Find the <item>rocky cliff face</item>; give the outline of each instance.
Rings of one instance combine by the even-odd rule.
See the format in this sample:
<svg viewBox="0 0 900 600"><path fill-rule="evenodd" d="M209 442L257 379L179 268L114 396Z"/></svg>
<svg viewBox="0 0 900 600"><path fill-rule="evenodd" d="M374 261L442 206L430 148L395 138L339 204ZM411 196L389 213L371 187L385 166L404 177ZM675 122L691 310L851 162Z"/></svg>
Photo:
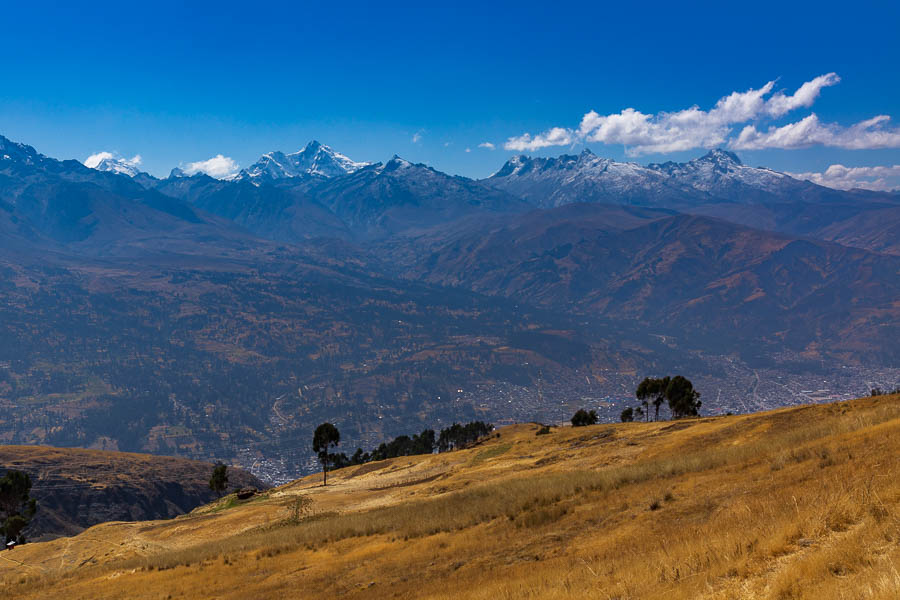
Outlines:
<svg viewBox="0 0 900 600"><path fill-rule="evenodd" d="M110 521L132 521L174 518L214 499L216 494L207 487L213 465L196 461L138 454L40 446L0 446L0 473L13 469L28 472L33 481L32 496L38 500L38 511L27 532L29 539L48 539L64 535L73 535L95 524ZM229 489L250 486L262 489L267 486L251 475L237 469L229 469Z"/></svg>

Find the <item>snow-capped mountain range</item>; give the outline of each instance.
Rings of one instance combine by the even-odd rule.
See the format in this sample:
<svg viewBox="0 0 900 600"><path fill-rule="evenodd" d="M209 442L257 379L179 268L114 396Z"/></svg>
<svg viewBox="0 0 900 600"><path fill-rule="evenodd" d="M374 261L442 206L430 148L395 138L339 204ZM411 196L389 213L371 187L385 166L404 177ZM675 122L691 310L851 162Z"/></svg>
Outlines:
<svg viewBox="0 0 900 600"><path fill-rule="evenodd" d="M325 145L313 140L302 149L294 153L286 154L280 151L274 151L263 155L258 161L235 176L234 180L249 180L253 182L272 181L290 178L315 176L329 178L351 173L369 165L365 162L357 162Z"/></svg>
<svg viewBox="0 0 900 600"><path fill-rule="evenodd" d="M620 162L598 156L586 149L578 155L564 155L550 158L513 156L495 174L481 182L516 196L535 206L549 208L576 202L599 202L653 206L679 206L712 199L747 202L769 199L821 187L773 170L743 165L736 155L718 148L703 156L684 163L669 162L644 166L630 162ZM357 162L314 139L294 154L275 151L264 154L252 165L225 179L236 182L245 181L257 186L264 184L284 184L294 180L309 184L350 175L364 169L376 169L379 174L414 165L396 156L386 163ZM139 170L135 161L116 157L107 157L93 168L135 178L146 186L157 180ZM170 173L169 179L188 176L180 167Z"/></svg>
<svg viewBox="0 0 900 600"><path fill-rule="evenodd" d="M495 186L520 196L542 207L553 207L575 202L604 202L658 206L676 206L701 203L711 200L726 200L730 202L746 202L772 199L821 187L773 170L746 166L732 153L717 148L703 156L684 163L669 162L644 166L599 157L586 149L579 155L564 155L554 158L531 158L524 155L513 157L496 173L486 180Z"/></svg>
<svg viewBox="0 0 900 600"><path fill-rule="evenodd" d="M681 185L666 174L634 163L625 163L599 157L587 149L578 155L563 155L551 158L533 158L523 155L512 157L499 171L484 181L494 186L509 192L543 208L555 207L575 202L596 202L659 205L670 203L690 194L690 190Z"/></svg>
<svg viewBox="0 0 900 600"><path fill-rule="evenodd" d="M281 231L277 207L295 202L293 221L317 214L328 231L347 227L387 233L414 221L407 218L409 210L422 210L422 223L432 223L479 208L514 212L531 208L553 208L574 203L597 203L653 207L717 217L754 227L773 228L791 233L803 232L811 219L817 223L821 202L840 203L843 219L857 214L859 201L876 202L895 208L899 195L858 190L842 191L824 187L770 169L745 166L736 155L718 148L687 162L642 165L599 157L590 151L548 158L521 155L510 158L494 175L481 180L449 175L426 165L411 163L397 156L384 163L358 162L317 141L311 141L300 151L288 154L276 151L265 154L257 162L233 176L217 180L201 173L192 176L176 167L167 179L158 179L137 170L135 160L111 158L100 161L95 170L124 175L140 185L203 207L207 211L229 218L249 210L253 219L239 224L269 236L272 230ZM275 186L291 192L293 201L269 188ZM6 141L9 152L21 152L21 146ZM290 227L291 233L303 224L299 221ZM29 160L42 160L36 152ZM316 227L309 235L321 233Z"/></svg>

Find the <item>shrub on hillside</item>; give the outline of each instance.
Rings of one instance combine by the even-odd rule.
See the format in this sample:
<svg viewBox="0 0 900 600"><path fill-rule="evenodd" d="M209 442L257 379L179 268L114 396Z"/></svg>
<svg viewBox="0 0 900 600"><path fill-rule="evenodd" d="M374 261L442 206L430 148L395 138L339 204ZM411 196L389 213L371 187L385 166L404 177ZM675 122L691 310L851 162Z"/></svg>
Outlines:
<svg viewBox="0 0 900 600"><path fill-rule="evenodd" d="M595 425L598 421L598 416L595 410L588 411L584 409L579 409L573 416L571 420L572 425L576 427L580 426Z"/></svg>

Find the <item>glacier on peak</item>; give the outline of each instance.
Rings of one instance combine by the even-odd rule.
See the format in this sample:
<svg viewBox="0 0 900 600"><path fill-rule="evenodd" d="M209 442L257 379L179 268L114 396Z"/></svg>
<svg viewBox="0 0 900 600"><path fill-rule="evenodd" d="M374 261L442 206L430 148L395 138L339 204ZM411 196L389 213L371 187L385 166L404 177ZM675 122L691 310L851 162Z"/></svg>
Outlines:
<svg viewBox="0 0 900 600"><path fill-rule="evenodd" d="M99 171L115 173L125 175L133 178L142 172L137 167L137 162L119 157L109 156L102 159L98 162L92 168ZM85 166L92 166L87 164Z"/></svg>
<svg viewBox="0 0 900 600"><path fill-rule="evenodd" d="M246 179L252 182L271 181L300 177L317 177L330 178L354 172L371 164L354 160L313 139L301 150L289 154L279 151L274 151L264 154L258 161L235 176L236 180Z"/></svg>

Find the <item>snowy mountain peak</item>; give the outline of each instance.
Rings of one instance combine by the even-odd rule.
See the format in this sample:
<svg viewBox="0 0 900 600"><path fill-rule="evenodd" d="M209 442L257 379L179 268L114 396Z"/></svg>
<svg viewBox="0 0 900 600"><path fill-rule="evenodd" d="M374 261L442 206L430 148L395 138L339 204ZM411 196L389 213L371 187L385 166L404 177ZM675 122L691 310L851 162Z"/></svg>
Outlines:
<svg viewBox="0 0 900 600"><path fill-rule="evenodd" d="M248 179L254 182L271 181L299 177L320 177L329 178L351 173L369 165L369 163L357 162L325 145L313 139L299 151L289 154L278 151L266 153L255 163L237 175L235 179Z"/></svg>
<svg viewBox="0 0 900 600"><path fill-rule="evenodd" d="M742 166L743 164L737 155L731 152L719 148L712 150L705 155L690 162L698 161L713 162L723 165L732 165Z"/></svg>
<svg viewBox="0 0 900 600"><path fill-rule="evenodd" d="M128 176L134 178L141 172L137 167L140 161L131 160L112 156L102 158L92 167L98 171L111 172ZM86 166L92 166L87 164Z"/></svg>
<svg viewBox="0 0 900 600"><path fill-rule="evenodd" d="M801 183L782 173L763 168L757 168L744 165L735 154L721 149L715 149L703 156L684 163L669 162L648 165L649 168L665 174L684 185L721 197L736 198L747 197L748 191L770 193L784 193L788 188L792 189Z"/></svg>
<svg viewBox="0 0 900 600"><path fill-rule="evenodd" d="M392 168L408 167L412 165L412 163L406 160L395 154L386 164L386 167L389 166Z"/></svg>
<svg viewBox="0 0 900 600"><path fill-rule="evenodd" d="M531 159L525 155L518 155L512 157L495 173L490 177L505 177L518 174L531 163Z"/></svg>

